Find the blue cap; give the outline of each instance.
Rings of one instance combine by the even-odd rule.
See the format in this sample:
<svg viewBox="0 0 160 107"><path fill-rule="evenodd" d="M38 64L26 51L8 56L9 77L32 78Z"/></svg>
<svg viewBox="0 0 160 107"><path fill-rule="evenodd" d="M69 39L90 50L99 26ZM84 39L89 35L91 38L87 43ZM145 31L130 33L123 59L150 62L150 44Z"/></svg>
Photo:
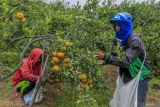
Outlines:
<svg viewBox="0 0 160 107"><path fill-rule="evenodd" d="M119 21L132 21L132 18L130 14L126 12L121 12L117 14L111 19L111 22L113 22L116 21L114 22Z"/></svg>

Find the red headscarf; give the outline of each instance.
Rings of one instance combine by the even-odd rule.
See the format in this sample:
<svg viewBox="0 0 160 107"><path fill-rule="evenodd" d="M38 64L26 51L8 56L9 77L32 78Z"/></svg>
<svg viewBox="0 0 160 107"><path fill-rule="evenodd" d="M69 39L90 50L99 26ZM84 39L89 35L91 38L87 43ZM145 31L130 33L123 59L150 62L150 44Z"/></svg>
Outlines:
<svg viewBox="0 0 160 107"><path fill-rule="evenodd" d="M43 53L44 52L40 49L38 48L34 48L36 49L33 49L29 56L27 57L29 58L23 59L23 63L21 67L18 69L16 71L13 76L13 82L12 80L13 86L16 86L20 81L25 80L36 82L38 79L38 75L39 77L42 69L41 64L41 57Z"/></svg>

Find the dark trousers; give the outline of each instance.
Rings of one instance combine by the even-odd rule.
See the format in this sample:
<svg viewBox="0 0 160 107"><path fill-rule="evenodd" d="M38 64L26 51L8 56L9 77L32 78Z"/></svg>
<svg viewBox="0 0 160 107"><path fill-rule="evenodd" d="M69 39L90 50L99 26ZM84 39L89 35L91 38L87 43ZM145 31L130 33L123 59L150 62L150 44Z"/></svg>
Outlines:
<svg viewBox="0 0 160 107"><path fill-rule="evenodd" d="M145 80L141 80L139 81L138 90L138 102L137 107L145 107L145 102L148 90L148 83L149 79L143 79Z"/></svg>

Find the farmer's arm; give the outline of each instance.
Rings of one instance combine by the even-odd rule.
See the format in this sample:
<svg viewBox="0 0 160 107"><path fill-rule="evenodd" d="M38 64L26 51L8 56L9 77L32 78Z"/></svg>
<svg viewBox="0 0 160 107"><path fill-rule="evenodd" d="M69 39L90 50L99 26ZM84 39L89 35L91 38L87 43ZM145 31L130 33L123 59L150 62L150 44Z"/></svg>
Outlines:
<svg viewBox="0 0 160 107"><path fill-rule="evenodd" d="M132 40L134 41L131 41L129 48L127 49L125 53L126 55L126 57L122 60L118 59L116 56L110 55L104 57L105 62L106 64L110 64L118 66L123 68L127 68L130 66L128 65L132 63L135 58L136 60L137 55L138 57L141 51L140 50L140 42L136 40Z"/></svg>
<svg viewBox="0 0 160 107"><path fill-rule="evenodd" d="M34 75L29 72L29 68L24 65L23 64L20 70L21 70L21 73L24 79L30 81L36 82L38 79L38 75Z"/></svg>

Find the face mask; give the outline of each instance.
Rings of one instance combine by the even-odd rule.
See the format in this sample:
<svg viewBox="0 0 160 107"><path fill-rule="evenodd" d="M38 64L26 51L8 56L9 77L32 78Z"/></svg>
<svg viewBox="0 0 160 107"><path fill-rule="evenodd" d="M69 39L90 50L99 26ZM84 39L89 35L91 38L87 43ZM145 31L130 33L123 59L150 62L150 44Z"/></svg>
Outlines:
<svg viewBox="0 0 160 107"><path fill-rule="evenodd" d="M115 38L117 42L117 44L121 44L122 40L115 37Z"/></svg>

